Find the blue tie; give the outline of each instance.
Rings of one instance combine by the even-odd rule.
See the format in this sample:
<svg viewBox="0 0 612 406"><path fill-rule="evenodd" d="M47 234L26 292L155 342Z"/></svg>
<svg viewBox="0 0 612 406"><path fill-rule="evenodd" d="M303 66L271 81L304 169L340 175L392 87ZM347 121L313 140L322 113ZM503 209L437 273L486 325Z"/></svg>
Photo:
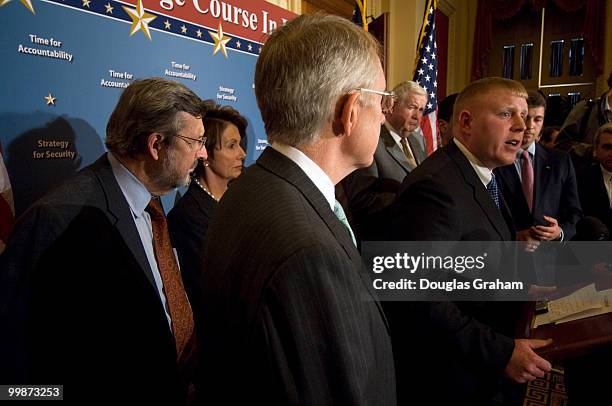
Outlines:
<svg viewBox="0 0 612 406"><path fill-rule="evenodd" d="M356 247L356 240L353 232L348 221L344 211L340 203L336 200L335 201L333 211L336 216L341 223L347 228L354 244Z"/></svg>
<svg viewBox="0 0 612 406"><path fill-rule="evenodd" d="M496 180L495 174L492 173L492 177L490 182L487 185L487 190L488 192L498 209L500 209L500 194L498 186Z"/></svg>

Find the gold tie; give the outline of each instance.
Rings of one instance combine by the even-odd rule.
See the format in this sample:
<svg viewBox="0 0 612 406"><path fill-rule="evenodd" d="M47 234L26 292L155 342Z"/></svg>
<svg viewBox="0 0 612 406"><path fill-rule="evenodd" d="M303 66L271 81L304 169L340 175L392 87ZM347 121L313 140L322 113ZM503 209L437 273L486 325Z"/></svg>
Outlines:
<svg viewBox="0 0 612 406"><path fill-rule="evenodd" d="M402 146L403 151L409 163L412 167L416 167L417 165L416 161L408 145L407 141L405 137L400 137L400 142Z"/></svg>
<svg viewBox="0 0 612 406"><path fill-rule="evenodd" d="M158 268L161 276L171 319L172 328L174 335L179 366L186 360L195 349L195 336L193 312L187 297L180 272L171 244L165 214L158 198L152 198L145 210L150 214L153 233L153 246Z"/></svg>

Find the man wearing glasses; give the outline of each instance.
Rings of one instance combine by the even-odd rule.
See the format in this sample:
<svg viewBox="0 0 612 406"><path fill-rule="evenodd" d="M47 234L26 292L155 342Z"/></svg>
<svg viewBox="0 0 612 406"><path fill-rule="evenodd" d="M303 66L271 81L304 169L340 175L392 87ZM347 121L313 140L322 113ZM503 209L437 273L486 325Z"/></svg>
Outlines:
<svg viewBox="0 0 612 406"><path fill-rule="evenodd" d="M420 123L427 100L427 92L415 82L410 81L401 83L394 88L390 96L384 96L388 100L385 111L386 122L380 127L380 136L372 165L366 168L355 171L344 180L341 184L347 199L347 205L360 240L374 240L378 238L383 210L392 203L406 175L426 158L422 134L420 130Z"/></svg>
<svg viewBox="0 0 612 406"><path fill-rule="evenodd" d="M107 124L106 143L109 152L33 205L20 219L1 261L2 370L0 382L28 384L63 384L68 397L84 401L92 395L112 402L120 397L132 403L184 404L188 394L194 366L195 337L192 310L185 293L176 258L172 251L159 197L186 183L197 161L206 157L202 100L182 84L158 78L135 81L125 89Z"/></svg>
<svg viewBox="0 0 612 406"><path fill-rule="evenodd" d="M378 130L384 120L381 105L385 84L376 39L348 20L330 15L302 15L275 31L267 40L257 61L255 77L255 92L270 144L256 162L237 179L223 196L210 226L204 252L203 279L202 332L198 331L203 405L235 404L374 405L395 405L394 367L388 329L380 306L373 293L347 221L334 193L334 185L354 170L371 165L378 138Z"/></svg>

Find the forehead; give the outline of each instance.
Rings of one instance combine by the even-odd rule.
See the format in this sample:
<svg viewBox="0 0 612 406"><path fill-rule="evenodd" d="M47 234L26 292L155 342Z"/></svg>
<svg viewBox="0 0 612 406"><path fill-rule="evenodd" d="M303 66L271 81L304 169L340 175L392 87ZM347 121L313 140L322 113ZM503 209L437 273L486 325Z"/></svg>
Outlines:
<svg viewBox="0 0 612 406"><path fill-rule="evenodd" d="M542 106L534 106L532 107L528 107L528 115L531 116L539 116L543 117L545 112L545 108Z"/></svg>
<svg viewBox="0 0 612 406"><path fill-rule="evenodd" d="M506 107L518 108L520 111L527 112L527 102L525 98L518 96L508 89L494 88L480 95L475 98L477 102L473 103L480 108L495 109Z"/></svg>
<svg viewBox="0 0 612 406"><path fill-rule="evenodd" d="M413 104L417 105L422 106L426 103L427 99L425 95L421 95L413 93L408 93L404 98L404 103L407 105Z"/></svg>
<svg viewBox="0 0 612 406"><path fill-rule="evenodd" d="M184 112L180 112L176 114L181 122L182 132L188 132L197 135L202 135L204 131L204 128L202 120L200 117L196 117L188 113Z"/></svg>
<svg viewBox="0 0 612 406"><path fill-rule="evenodd" d="M227 123L221 134L222 139L225 140L240 140L240 134L238 128L232 123L227 122Z"/></svg>
<svg viewBox="0 0 612 406"><path fill-rule="evenodd" d="M600 146L604 144L612 144L612 133L606 132L604 132L599 135L598 146Z"/></svg>

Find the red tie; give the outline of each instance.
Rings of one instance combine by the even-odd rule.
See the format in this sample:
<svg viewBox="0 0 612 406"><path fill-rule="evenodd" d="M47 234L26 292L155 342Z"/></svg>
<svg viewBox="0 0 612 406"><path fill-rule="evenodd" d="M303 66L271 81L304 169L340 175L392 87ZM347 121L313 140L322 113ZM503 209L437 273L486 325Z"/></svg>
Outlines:
<svg viewBox="0 0 612 406"><path fill-rule="evenodd" d="M533 204L533 195L534 175L533 166L531 160L530 154L527 150L523 150L522 154L521 173L522 183L522 187L530 212L532 212Z"/></svg>
<svg viewBox="0 0 612 406"><path fill-rule="evenodd" d="M178 364L182 364L195 348L194 320L192 310L186 294L179 268L172 248L165 215L160 202L158 198L152 198L145 210L150 213L153 233L153 246L158 268L161 275L172 324L176 347Z"/></svg>

